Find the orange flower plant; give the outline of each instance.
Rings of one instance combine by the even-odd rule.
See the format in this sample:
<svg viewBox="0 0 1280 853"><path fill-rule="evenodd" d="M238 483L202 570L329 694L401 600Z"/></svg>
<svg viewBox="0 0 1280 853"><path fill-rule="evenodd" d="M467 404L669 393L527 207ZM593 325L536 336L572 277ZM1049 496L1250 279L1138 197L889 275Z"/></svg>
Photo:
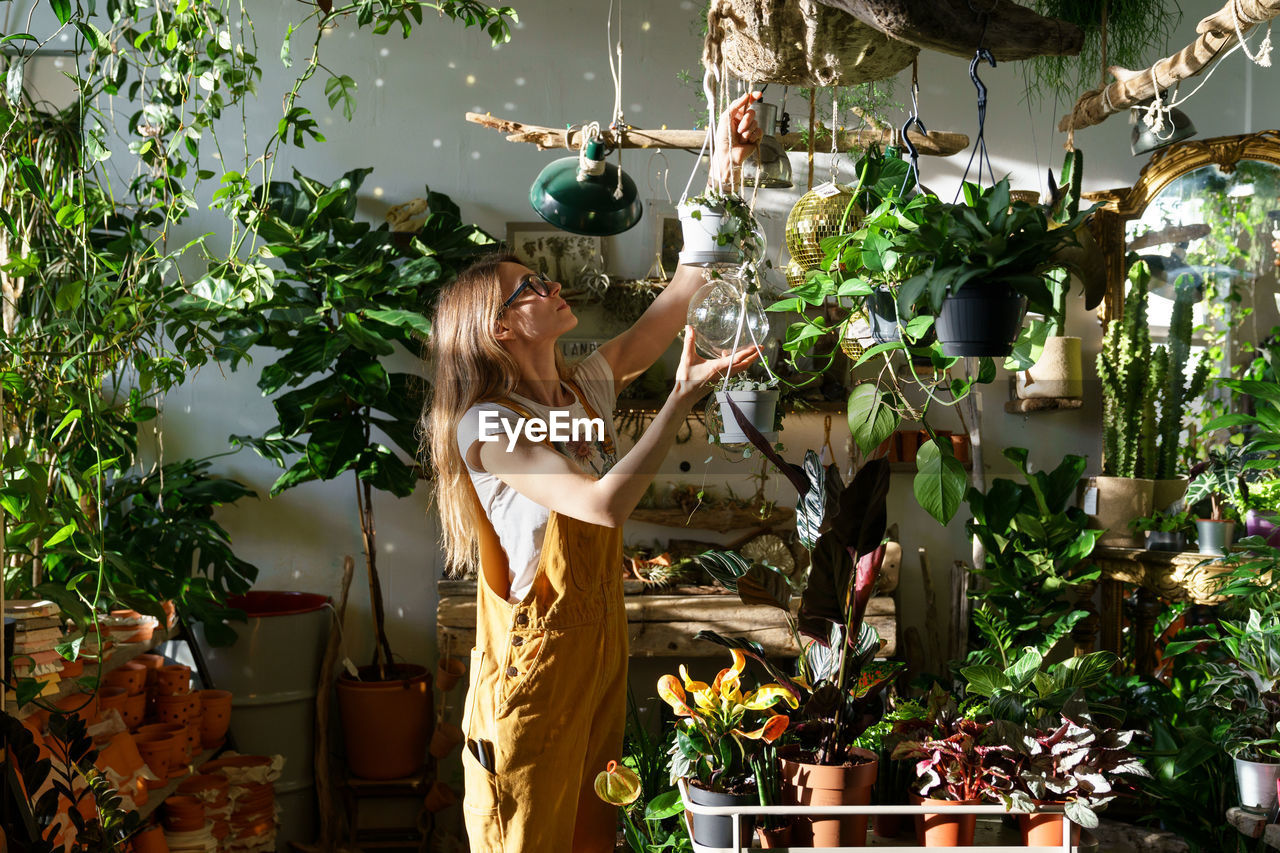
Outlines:
<svg viewBox="0 0 1280 853"><path fill-rule="evenodd" d="M733 665L719 672L711 684L691 679L684 664L680 666L680 677L665 675L658 680L658 693L681 719L677 723L677 741L673 750L672 779L684 776L697 779L701 787L714 791L726 791L745 782L750 772L750 759L762 744L774 742L787 728L789 719L785 714L769 712L780 701L795 709L798 703L792 692L777 683L766 684L753 691L743 692L742 680L746 659L741 651L732 649Z"/></svg>

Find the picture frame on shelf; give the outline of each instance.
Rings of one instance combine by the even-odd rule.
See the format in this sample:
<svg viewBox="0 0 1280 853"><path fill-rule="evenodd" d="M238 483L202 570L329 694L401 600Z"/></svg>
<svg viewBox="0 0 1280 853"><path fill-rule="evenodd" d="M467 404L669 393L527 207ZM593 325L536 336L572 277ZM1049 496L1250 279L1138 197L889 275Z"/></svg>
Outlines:
<svg viewBox="0 0 1280 853"><path fill-rule="evenodd" d="M573 234L541 221L529 222L508 222L506 246L523 264L561 284L566 301L574 302L603 297L602 276L603 286L607 286L607 268L604 262L601 237Z"/></svg>

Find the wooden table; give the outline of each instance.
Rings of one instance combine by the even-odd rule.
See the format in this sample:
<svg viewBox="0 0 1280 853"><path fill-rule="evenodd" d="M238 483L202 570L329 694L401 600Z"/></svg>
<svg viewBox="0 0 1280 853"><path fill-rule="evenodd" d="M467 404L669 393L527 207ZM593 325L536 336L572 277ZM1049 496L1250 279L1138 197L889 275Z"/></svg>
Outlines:
<svg viewBox="0 0 1280 853"><path fill-rule="evenodd" d="M724 594L661 595L629 593L625 597L631 653L632 657L708 657L721 655L720 647L691 639L699 630L708 629L727 636L745 638L760 643L767 654L783 657L796 655L798 651L782 614L770 606L744 606L736 595ZM464 654L475 645L476 605L476 581L438 581L439 602L437 614L437 629L440 648L451 648L453 654ZM896 652L896 607L892 596L875 596L868 603L866 622L878 631L884 643L879 656L890 657ZM799 607L799 598L792 601L793 612Z"/></svg>
<svg viewBox="0 0 1280 853"><path fill-rule="evenodd" d="M1131 632L1133 639L1133 663L1136 671L1145 674L1154 672L1157 665L1154 627L1168 602L1186 602L1199 605L1213 605L1223 600L1218 592L1224 576L1233 570L1233 565L1196 552L1175 552L1128 548L1097 547L1089 560L1100 569L1101 600L1096 612L1089 604L1090 617L1082 621L1079 632L1072 632L1079 652L1098 647L1123 655L1124 601L1126 586L1137 587L1137 602L1131 617Z"/></svg>

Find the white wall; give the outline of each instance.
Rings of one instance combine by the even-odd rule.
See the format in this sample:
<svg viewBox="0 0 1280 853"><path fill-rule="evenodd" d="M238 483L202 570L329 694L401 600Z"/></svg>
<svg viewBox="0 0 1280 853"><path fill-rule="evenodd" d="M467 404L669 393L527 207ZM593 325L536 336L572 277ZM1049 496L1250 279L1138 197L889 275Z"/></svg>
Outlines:
<svg viewBox="0 0 1280 853"><path fill-rule="evenodd" d="M354 31L349 23L325 38L324 62L336 72L350 74L359 84L359 110L352 124L327 110L319 76L304 89L307 104L320 118L328 143L281 149L277 177L293 166L323 181L358 166L374 166L362 211L378 221L387 207L421 195L424 183L455 198L466 216L501 237L508 221L533 220L526 193L536 171L559 154L506 142L501 134L463 122L464 111L475 110L551 126L597 120L607 124L613 96L606 59L605 4L584 0L523 0L512 43L495 51L484 36L446 21L427 21L409 40ZM277 498L248 501L219 515L232 533L238 553L262 567L259 586L336 593L343 554L359 555L360 544L352 482L311 483ZM678 68L696 68L701 46L693 22L695 4L633 0L624 4L624 108L636 126L690 126L692 95L675 81ZM406 500L376 499L379 551L393 647L409 660L428 662L434 654L435 582L442 570L426 488ZM165 451L171 455L221 452L230 433L259 433L274 422L271 407L255 390L255 368L224 375L213 365L168 399L164 413ZM1022 76L1015 62L980 72L991 90L986 135L997 173L1012 172L1016 188L1041 189L1047 169L1060 167L1063 136L1054 129L1071 96L1031 109L1022 97ZM999 451L1012 444L1030 447L1035 465L1052 466L1066 453L1086 453L1095 472L1100 449L1100 410L1094 388L1084 410L1027 417L1004 414L1008 378L1003 374L982 392L989 477L1010 472ZM1237 52L1186 106L1202 137L1259 130L1280 124L1280 90L1273 72L1256 69ZM962 513L944 530L915 506L909 475L895 475L890 512L904 533L904 621L923 630L934 624L923 612L914 549L924 545L936 571L968 556ZM975 98L964 59L926 52L920 58L921 118L933 129L976 133ZM1131 184L1145 160L1129 156L1129 129L1123 115L1075 136L1086 157L1086 190ZM279 116L280 97L293 75L268 58L259 101L249 106L249 148L258 151ZM698 439L673 453L669 468L686 459L694 469L681 480L700 481L706 457L718 456L706 475L709 483L732 477L740 494L756 464L729 465ZM610 273L642 277L653 255L645 223L609 244ZM371 651L367 592L358 573L347 625L347 653L359 662ZM274 57L287 17L301 8L290 4L253 2L262 57ZM948 198L954 192L968 153L947 159L923 158L923 181ZM222 460L220 470L249 482L264 495L277 472L248 452ZM784 217L803 187L790 191L767 191L760 196L772 248L781 248ZM793 460L822 441L821 416L790 422L782 437ZM1075 298L1068 330L1084 337L1087 365L1099 346L1099 329ZM1179 47L1193 37L1196 20L1221 4L1203 0L1187 4L1173 43ZM647 198L652 167L648 152L627 152L623 161ZM671 152L670 188L677 196L694 161L687 153ZM629 541L647 541L664 531L641 524L627 530ZM224 230L216 216L201 216L191 228ZM832 439L843 454L842 420L837 416ZM792 157L798 179L803 170L803 154ZM826 156L819 160L819 180L829 173Z"/></svg>

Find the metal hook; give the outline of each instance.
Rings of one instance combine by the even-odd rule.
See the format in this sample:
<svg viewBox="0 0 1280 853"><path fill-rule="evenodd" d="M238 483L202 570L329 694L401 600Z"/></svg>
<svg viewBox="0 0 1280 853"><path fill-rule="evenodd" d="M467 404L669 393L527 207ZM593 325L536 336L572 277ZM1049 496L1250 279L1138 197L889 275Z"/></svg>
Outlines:
<svg viewBox="0 0 1280 853"><path fill-rule="evenodd" d="M969 65L969 75L978 92L978 106L980 110L985 108L987 101L987 88L978 76L977 68L980 61L986 61L992 68L996 68L996 61L988 49L984 48L978 48Z"/></svg>
<svg viewBox="0 0 1280 853"><path fill-rule="evenodd" d="M919 152L917 148L908 136L908 130L913 128L919 130L921 134L927 135L928 131L926 127L914 112L902 126L900 132L901 143L906 150L910 161L910 169L904 181L901 193L905 195L908 189L908 181L914 178L915 185L919 185L919 173L918 169L919 157Z"/></svg>
<svg viewBox="0 0 1280 853"><path fill-rule="evenodd" d="M963 189L975 157L978 157L978 183L981 184L982 179L981 172L985 161L991 182L995 184L994 173L985 144L985 123L988 89L977 74L979 62L986 61L992 68L996 68L996 61L988 49L979 46L971 60L969 67L969 75L977 91L978 130L974 143L974 147L961 180L956 196L957 201Z"/></svg>

